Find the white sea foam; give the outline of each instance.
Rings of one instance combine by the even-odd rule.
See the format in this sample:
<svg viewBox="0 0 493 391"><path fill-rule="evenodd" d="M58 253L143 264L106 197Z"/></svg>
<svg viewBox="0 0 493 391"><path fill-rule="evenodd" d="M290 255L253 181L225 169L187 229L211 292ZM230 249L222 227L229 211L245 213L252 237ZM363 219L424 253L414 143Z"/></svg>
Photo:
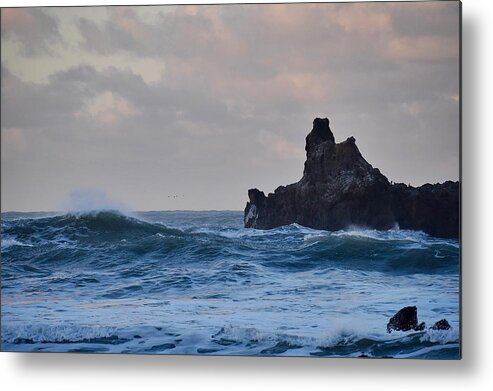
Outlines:
<svg viewBox="0 0 493 391"><path fill-rule="evenodd" d="M2 332L2 340L6 343L14 343L20 339L27 340L34 342L54 342L77 341L96 338L107 338L116 334L116 329L112 327L102 326L77 326L69 324L63 325L28 324L30 325L16 326L4 325Z"/></svg>
<svg viewBox="0 0 493 391"><path fill-rule="evenodd" d="M146 217L152 222L160 221L180 229L187 235L187 242L174 257L164 251L154 254L154 244L148 253L140 255L142 235L118 236L111 240L128 240L128 246L108 247L98 240L93 248L87 236L80 240L81 251L59 252L57 246L45 246L45 242L63 245L72 237L72 228L58 232L59 226L48 227L49 234L24 239L5 232L5 237L34 243L51 258L48 263L39 257L32 265L44 273L24 272L23 264L16 264L13 249L2 254L10 263L5 270L17 278L6 280L7 288L2 295L2 336L6 349L60 351L83 348L115 352L171 353L192 354L201 353L198 349L214 354L232 354L329 355L384 355L407 354L430 345L457 347L459 324L459 274L447 269L444 274L427 272L426 267L416 269L419 273L393 272L394 268L381 268L377 258L356 254L358 263L329 261L331 254L325 248L317 260L305 257L312 251L296 251L301 246L311 246L327 240L336 242L342 250L360 240L371 249L378 249L384 244L367 238L372 235L401 238L388 243L392 256L400 256L400 246L420 246L419 237L426 243L434 243L435 238L403 231L385 232L368 230L329 232L293 225L265 231L240 228L241 214L201 221L190 219L183 223L180 216L164 211ZM386 332L386 323L395 312L407 305L417 305L420 320L429 326L440 319L447 319L453 331L428 330L421 333ZM437 247L425 254L433 262L435 250L458 257L456 249ZM166 231L157 230L155 238L168 237ZM207 240L222 251L208 251ZM97 338L111 338L106 341L88 341ZM163 239L163 250L169 248ZM445 355L456 354L448 349ZM177 345L169 349L165 345ZM189 243L192 251L187 253Z"/></svg>
<svg viewBox="0 0 493 391"><path fill-rule="evenodd" d="M304 237L304 241L308 242L328 240L332 238L351 238L381 241L390 241L401 242L405 249L419 249L436 244L452 246L452 247L459 248L459 244L455 240L451 240L436 238L430 236L421 231L404 230L398 229L385 230L361 229L352 228L347 230L331 231L322 231L307 233Z"/></svg>
<svg viewBox="0 0 493 391"><path fill-rule="evenodd" d="M24 243L12 238L7 238L3 239L2 237L1 243L1 247L2 249L6 249L13 246L33 247L33 245L32 244Z"/></svg>
<svg viewBox="0 0 493 391"><path fill-rule="evenodd" d="M459 332L456 328L452 327L448 330L437 330L429 329L421 336L420 341L423 342L429 342L433 343L446 344L459 341Z"/></svg>
<svg viewBox="0 0 493 391"><path fill-rule="evenodd" d="M419 349L419 350L411 352L412 353L400 353L395 355L395 358L412 358L421 356L431 352L440 350L441 351L444 349L457 349L461 346L457 342L457 344L440 345L436 345Z"/></svg>

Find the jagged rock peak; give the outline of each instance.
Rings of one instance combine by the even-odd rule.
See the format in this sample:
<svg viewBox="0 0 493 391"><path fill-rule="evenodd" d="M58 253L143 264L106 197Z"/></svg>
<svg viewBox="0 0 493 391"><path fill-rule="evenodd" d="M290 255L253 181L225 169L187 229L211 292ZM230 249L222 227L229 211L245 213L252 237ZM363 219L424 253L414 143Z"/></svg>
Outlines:
<svg viewBox="0 0 493 391"><path fill-rule="evenodd" d="M335 143L335 139L333 134L329 126L329 122L328 118L315 118L313 122L313 128L310 133L306 137L306 144L305 149L307 152L316 146L324 142L329 141L332 143Z"/></svg>
<svg viewBox="0 0 493 391"><path fill-rule="evenodd" d="M350 171L359 171L358 177L371 176L379 175L383 177L380 172L376 172L373 168L362 156L356 144L354 136L348 137L344 142L336 143L327 118L324 119L316 118L313 123L313 129L306 137L306 158L302 180L305 182L318 182L323 183L332 177L344 173L347 175Z"/></svg>
<svg viewBox="0 0 493 391"><path fill-rule="evenodd" d="M279 186L274 192L267 195L257 189L249 189L248 194L249 199L244 212L244 223L246 227L269 229L294 223L317 229L338 230L356 226L377 229L390 229L398 226L402 229L421 230L435 237L458 238L460 230L460 182L446 182L442 184L426 185L416 188L398 184L391 184L385 176L364 159L356 145L354 137L349 137L344 141L336 144L327 119L316 118L313 122L313 128L306 138L306 159L302 178L296 183L285 186Z"/></svg>

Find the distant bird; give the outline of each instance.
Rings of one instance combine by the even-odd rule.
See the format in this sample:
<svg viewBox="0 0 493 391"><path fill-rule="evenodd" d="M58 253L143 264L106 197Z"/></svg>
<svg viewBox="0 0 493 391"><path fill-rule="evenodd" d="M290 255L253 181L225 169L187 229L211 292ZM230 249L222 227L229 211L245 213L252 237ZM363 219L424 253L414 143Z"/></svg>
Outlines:
<svg viewBox="0 0 493 391"><path fill-rule="evenodd" d="M178 198L185 197L185 195L168 195L167 198L175 198L173 199Z"/></svg>

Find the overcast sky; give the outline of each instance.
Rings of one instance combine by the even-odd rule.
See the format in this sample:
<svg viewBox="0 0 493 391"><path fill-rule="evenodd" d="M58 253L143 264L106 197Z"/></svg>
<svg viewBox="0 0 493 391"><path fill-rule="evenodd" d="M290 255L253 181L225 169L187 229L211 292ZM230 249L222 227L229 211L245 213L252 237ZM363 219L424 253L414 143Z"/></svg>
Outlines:
<svg viewBox="0 0 493 391"><path fill-rule="evenodd" d="M1 210L59 210L65 207L72 192L104 192L106 197L135 210L201 209L244 209L248 189L255 186L267 192L301 179L304 159L304 139L315 117L328 117L337 142L353 135L365 158L391 180L418 185L459 178L459 2L319 4L49 8L1 9Z"/></svg>

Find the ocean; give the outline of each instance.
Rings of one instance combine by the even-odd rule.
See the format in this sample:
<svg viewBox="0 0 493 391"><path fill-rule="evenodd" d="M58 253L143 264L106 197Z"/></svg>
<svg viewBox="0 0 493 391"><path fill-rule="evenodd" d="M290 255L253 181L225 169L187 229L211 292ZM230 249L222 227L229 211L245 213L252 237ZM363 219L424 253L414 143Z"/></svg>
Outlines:
<svg viewBox="0 0 493 391"><path fill-rule="evenodd" d="M265 231L243 228L243 213L239 211L189 211L124 213L116 211L95 211L83 213L2 213L1 254L2 277L1 296L1 347L3 351L284 356L333 357L373 357L455 359L460 358L460 270L459 241L431 237L421 232L401 230L380 231L357 228L334 232L310 229L296 224ZM419 322L426 321L426 330L418 332L386 331L387 322L401 307L417 305ZM431 325L444 318L452 325L450 330L431 330Z"/></svg>

